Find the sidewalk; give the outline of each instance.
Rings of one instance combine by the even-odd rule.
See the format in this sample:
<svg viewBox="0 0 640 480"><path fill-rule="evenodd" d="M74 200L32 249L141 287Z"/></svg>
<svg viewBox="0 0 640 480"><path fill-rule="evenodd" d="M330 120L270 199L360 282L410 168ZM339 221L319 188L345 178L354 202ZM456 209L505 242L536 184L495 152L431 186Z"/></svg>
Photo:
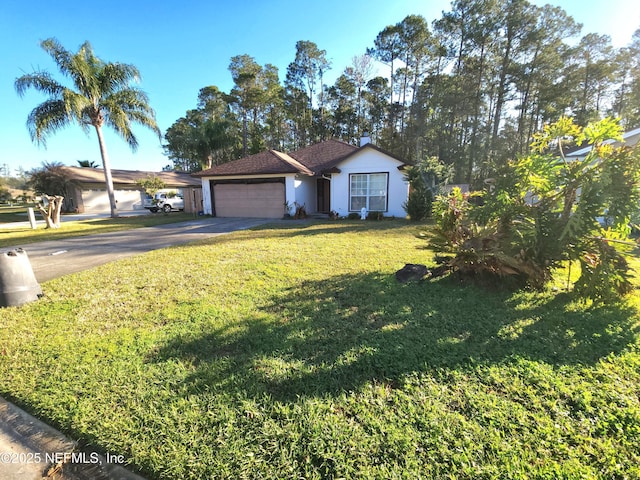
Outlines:
<svg viewBox="0 0 640 480"><path fill-rule="evenodd" d="M59 432L0 397L0 479L5 480L40 480L44 478L52 480L144 480L143 478L127 470L118 463L124 463L124 458L113 455L107 458L97 452L79 450L76 443Z"/></svg>

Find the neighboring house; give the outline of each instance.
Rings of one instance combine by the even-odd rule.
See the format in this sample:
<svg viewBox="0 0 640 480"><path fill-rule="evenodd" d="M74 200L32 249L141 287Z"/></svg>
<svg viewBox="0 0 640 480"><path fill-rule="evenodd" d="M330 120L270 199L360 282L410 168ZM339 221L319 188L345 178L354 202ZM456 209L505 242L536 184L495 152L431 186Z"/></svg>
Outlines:
<svg viewBox="0 0 640 480"><path fill-rule="evenodd" d="M640 127L626 132L622 136L622 141L608 140L603 143L610 144L616 147L624 145L630 147L636 145L640 139ZM568 161L580 160L584 159L592 149L593 145L588 145L585 147L575 147L564 154ZM597 219L601 225L606 226L610 223L608 218L604 216L598 216ZM580 195L582 189L578 189L578 195Z"/></svg>
<svg viewBox="0 0 640 480"><path fill-rule="evenodd" d="M409 186L403 171L406 165L402 160L370 143L369 136L364 136L360 148L337 140L328 140L288 154L273 149L192 174L202 180L204 213L220 217L245 217L280 218L286 213L294 213L296 205L303 206L308 214L335 212L342 217L352 213L360 213L363 207L368 211L382 212L386 216L406 217L403 205L408 198Z"/></svg>
<svg viewBox="0 0 640 480"><path fill-rule="evenodd" d="M622 142L610 140L604 142L615 146L619 146L623 145L630 146L637 144L640 139L640 127L626 132L622 136L623 138ZM582 159L592 150L592 145L588 145L584 147L576 147L566 152L565 155L568 160Z"/></svg>
<svg viewBox="0 0 640 480"><path fill-rule="evenodd" d="M138 185L136 181L145 179L149 176L154 175L160 178L165 184L167 189L175 189L177 193L182 193L185 200L185 212L202 211L202 192L200 182L187 173L173 172L155 172L123 170L111 169L118 212L122 212L138 210L143 210L143 205L146 194L143 188ZM78 213L110 213L110 207L105 182L103 169L82 167L62 167L67 171L70 184L67 208Z"/></svg>

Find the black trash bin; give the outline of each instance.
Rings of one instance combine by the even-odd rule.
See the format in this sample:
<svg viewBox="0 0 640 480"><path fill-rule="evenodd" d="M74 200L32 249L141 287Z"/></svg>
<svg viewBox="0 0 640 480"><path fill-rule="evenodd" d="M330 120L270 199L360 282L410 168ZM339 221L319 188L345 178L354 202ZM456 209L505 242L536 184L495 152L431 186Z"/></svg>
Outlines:
<svg viewBox="0 0 640 480"><path fill-rule="evenodd" d="M21 248L7 251L0 251L0 307L17 306L36 300L42 295L42 291L36 279L27 255L25 251Z"/></svg>

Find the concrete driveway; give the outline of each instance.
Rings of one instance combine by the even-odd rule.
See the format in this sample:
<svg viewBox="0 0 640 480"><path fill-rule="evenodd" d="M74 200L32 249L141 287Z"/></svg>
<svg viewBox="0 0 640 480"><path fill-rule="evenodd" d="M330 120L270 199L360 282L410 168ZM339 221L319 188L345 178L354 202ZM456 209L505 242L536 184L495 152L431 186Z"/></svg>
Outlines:
<svg viewBox="0 0 640 480"><path fill-rule="evenodd" d="M8 249L22 248L26 251L36 278L38 282L44 282L58 277L88 269L113 261L149 251L208 238L258 226L273 221L269 219L247 218L207 218L172 224L78 237L56 241L41 242L14 246Z"/></svg>

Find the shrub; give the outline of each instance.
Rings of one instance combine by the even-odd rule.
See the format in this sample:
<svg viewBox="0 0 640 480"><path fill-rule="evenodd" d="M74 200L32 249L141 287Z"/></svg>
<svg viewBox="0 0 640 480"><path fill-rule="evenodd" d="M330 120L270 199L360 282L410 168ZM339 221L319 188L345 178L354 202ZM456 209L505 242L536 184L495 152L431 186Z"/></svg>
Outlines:
<svg viewBox="0 0 640 480"><path fill-rule="evenodd" d="M434 197L434 192L439 191L441 187L447 183L452 176L453 171L451 166L447 167L435 157L426 157L419 160L417 164L408 168L406 174L406 178L410 185L411 189L407 201L402 205L411 221L422 221L431 216Z"/></svg>
<svg viewBox="0 0 640 480"><path fill-rule="evenodd" d="M411 221L421 221L431 216L432 211L433 195L430 190L412 188L406 201L403 206Z"/></svg>
<svg viewBox="0 0 640 480"><path fill-rule="evenodd" d="M580 295L601 301L613 300L631 290L629 266L623 256L629 248L630 219L637 210L640 200L640 156L637 149L612 146L607 140L621 140L621 129L615 121L606 119L583 128L564 118L536 135L531 154L514 162L492 182L491 188L483 193L483 201L473 205L456 188L448 197L440 197L435 205L436 227L430 236L432 247L445 255L439 259L441 272L455 272L463 277L491 284L508 282L518 287L526 285L541 289L551 277L551 271L563 261L578 262L582 268L575 289ZM568 160L563 152L562 144L566 139L580 145L586 142L593 147L584 159ZM603 228L595 218L606 215L612 227Z"/></svg>

